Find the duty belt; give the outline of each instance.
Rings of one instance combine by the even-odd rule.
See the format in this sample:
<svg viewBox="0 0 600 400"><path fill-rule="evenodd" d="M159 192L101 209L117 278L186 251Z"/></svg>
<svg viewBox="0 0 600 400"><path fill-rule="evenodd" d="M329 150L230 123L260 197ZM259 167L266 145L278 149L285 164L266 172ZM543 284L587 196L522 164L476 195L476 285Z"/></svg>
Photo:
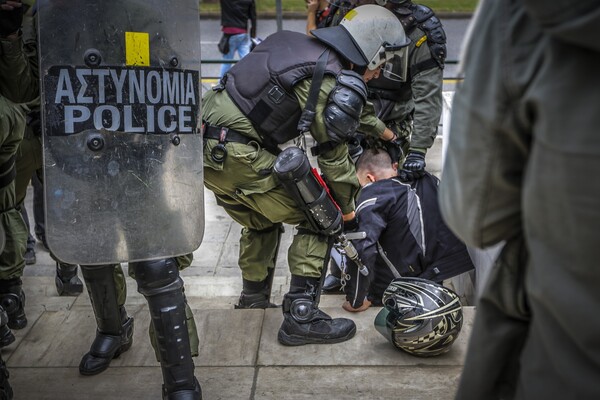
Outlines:
<svg viewBox="0 0 600 400"><path fill-rule="evenodd" d="M225 160L227 152L226 153L225 144L229 142L248 144L251 142L256 142L260 144L260 146L272 154L276 156L282 151L278 147L277 143L264 136L259 140L247 136L237 131L225 127L221 127L210 125L206 122L203 122L202 129L204 139L214 139L219 140L219 144L212 149L211 154L211 158L216 162L221 163Z"/></svg>
<svg viewBox="0 0 600 400"><path fill-rule="evenodd" d="M254 140L234 130L224 127L219 127L206 124L208 123L203 123L202 128L202 135L204 139L215 139L220 142L211 150L211 159L218 163L223 163L227 156L227 151L225 145L226 143L231 142L247 144Z"/></svg>

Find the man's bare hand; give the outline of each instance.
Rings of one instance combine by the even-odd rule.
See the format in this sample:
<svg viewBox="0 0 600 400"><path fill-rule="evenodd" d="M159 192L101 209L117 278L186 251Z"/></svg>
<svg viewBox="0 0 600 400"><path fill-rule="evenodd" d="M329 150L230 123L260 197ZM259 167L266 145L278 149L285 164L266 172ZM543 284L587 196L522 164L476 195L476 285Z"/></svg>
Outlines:
<svg viewBox="0 0 600 400"><path fill-rule="evenodd" d="M369 300L365 299L360 307L356 308L353 308L349 302L350 301L345 301L342 306L343 309L349 312L361 312L366 310L371 306L371 302Z"/></svg>

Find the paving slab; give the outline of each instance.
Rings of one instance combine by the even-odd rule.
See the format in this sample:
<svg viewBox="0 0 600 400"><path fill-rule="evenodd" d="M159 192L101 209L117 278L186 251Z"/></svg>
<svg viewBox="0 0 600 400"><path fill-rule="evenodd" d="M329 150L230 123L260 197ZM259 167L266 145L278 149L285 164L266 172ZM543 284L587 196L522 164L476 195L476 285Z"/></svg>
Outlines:
<svg viewBox="0 0 600 400"><path fill-rule="evenodd" d="M356 323L357 332L354 338L345 342L328 345L307 345L296 347L283 346L277 342L277 333L283 319L281 311L270 309L265 311L265 318L261 340L258 364L269 366L351 366L355 365L390 366L426 365L437 366L458 366L463 365L474 314L472 307L465 307L463 327L459 336L448 353L436 357L424 358L415 357L397 350L380 334L374 329L373 322L381 307L372 307L362 313L349 313L340 308L321 308L332 317L343 317L352 319Z"/></svg>
<svg viewBox="0 0 600 400"><path fill-rule="evenodd" d="M16 400L140 400L161 399L162 374L159 367L125 367L121 368L113 366L98 376L86 377L81 376L76 368L10 368L10 381L14 391ZM229 368L208 368L198 367L195 373L201 383L204 399L211 400L247 400L251 398L254 379L254 368L233 367Z"/></svg>
<svg viewBox="0 0 600 400"><path fill-rule="evenodd" d="M357 366L353 367L261 367L258 373L254 400L313 400L317 399L350 400L362 399L367 400L453 400L461 371L461 367L451 366L445 367L425 366L390 367Z"/></svg>

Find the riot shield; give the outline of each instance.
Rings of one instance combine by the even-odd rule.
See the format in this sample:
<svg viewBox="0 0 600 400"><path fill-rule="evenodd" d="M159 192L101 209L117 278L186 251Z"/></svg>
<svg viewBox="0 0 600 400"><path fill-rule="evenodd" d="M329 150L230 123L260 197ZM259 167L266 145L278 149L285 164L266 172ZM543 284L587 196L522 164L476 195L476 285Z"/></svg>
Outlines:
<svg viewBox="0 0 600 400"><path fill-rule="evenodd" d="M190 253L200 246L204 229L202 149L203 145L200 130L200 32L197 0L38 0L38 29L42 91L42 111L46 224L46 235L50 249L62 261L75 264L101 264L155 259Z"/></svg>

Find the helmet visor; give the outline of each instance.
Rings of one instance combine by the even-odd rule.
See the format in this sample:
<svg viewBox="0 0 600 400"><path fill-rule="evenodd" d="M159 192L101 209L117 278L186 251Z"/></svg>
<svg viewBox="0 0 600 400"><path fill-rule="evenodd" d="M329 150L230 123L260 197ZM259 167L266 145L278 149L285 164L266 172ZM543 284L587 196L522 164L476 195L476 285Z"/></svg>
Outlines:
<svg viewBox="0 0 600 400"><path fill-rule="evenodd" d="M376 317L374 323L374 325L377 331L393 344L392 327L388 323L388 319L390 312L386 307L383 307Z"/></svg>
<svg viewBox="0 0 600 400"><path fill-rule="evenodd" d="M392 53L386 53L386 62L382 68L382 73L384 77L390 80L400 82L405 82L407 78L408 64L408 49L409 48L405 47L400 50Z"/></svg>

